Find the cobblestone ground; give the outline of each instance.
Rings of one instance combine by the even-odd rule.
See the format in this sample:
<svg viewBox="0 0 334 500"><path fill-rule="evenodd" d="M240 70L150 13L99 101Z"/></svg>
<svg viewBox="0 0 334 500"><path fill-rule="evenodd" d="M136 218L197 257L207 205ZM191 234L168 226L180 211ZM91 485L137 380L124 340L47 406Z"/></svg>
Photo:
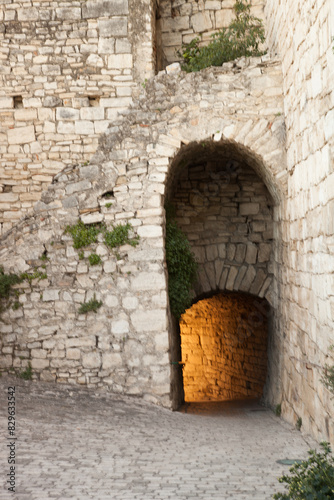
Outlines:
<svg viewBox="0 0 334 500"><path fill-rule="evenodd" d="M0 380L1 392L1 446L0 455L2 476L0 499L35 500L60 499L96 500L113 499L117 500L202 499L268 500L280 487L277 478L289 468L276 463L279 458L306 458L308 448L315 446L313 442L275 416L272 412L252 403L226 403L186 406L182 412L172 412L139 400L75 387L25 381L4 375ZM16 386L16 493L8 492L6 483L8 470L7 389L12 385Z"/></svg>

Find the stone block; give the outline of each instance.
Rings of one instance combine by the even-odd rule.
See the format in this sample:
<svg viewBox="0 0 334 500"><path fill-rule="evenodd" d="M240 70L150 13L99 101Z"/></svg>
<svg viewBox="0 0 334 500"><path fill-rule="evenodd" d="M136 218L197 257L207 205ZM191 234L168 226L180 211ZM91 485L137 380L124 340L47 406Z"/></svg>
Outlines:
<svg viewBox="0 0 334 500"><path fill-rule="evenodd" d="M221 0L209 0L205 1L205 10L221 10L222 6Z"/></svg>
<svg viewBox="0 0 334 500"><path fill-rule="evenodd" d="M51 362L47 359L40 359L36 358L31 360L31 365L33 370L41 370L49 367L50 363Z"/></svg>
<svg viewBox="0 0 334 500"><path fill-rule="evenodd" d="M139 227L138 227L137 231L138 235L142 238L155 238L162 237L163 232L162 231L162 227L157 225L144 225Z"/></svg>
<svg viewBox="0 0 334 500"><path fill-rule="evenodd" d="M137 297L133 296L127 296L122 299L122 304L124 308L128 310L135 309L138 307L139 301Z"/></svg>
<svg viewBox="0 0 334 500"><path fill-rule="evenodd" d="M133 65L133 58L132 54L117 54L113 55L108 56L108 69L131 69Z"/></svg>
<svg viewBox="0 0 334 500"><path fill-rule="evenodd" d="M80 118L83 120L103 120L104 118L104 108L100 107L85 107L80 110Z"/></svg>
<svg viewBox="0 0 334 500"><path fill-rule="evenodd" d="M62 100L59 98L55 96L47 96L43 101L43 106L52 108L63 105L62 104Z"/></svg>
<svg viewBox="0 0 334 500"><path fill-rule="evenodd" d="M67 20L73 21L82 19L81 18L81 8L77 7L71 7L73 8L66 7L68 8L56 8L56 16L58 19Z"/></svg>
<svg viewBox="0 0 334 500"><path fill-rule="evenodd" d="M117 297L118 296L109 294L105 297L104 302L104 304L108 307L113 308L118 306L119 304L119 302Z"/></svg>
<svg viewBox="0 0 334 500"><path fill-rule="evenodd" d="M240 213L240 215L255 215L259 213L259 209L260 209L259 203L240 203L240 209L239 207Z"/></svg>
<svg viewBox="0 0 334 500"><path fill-rule="evenodd" d="M98 54L114 54L115 52L115 39L113 38L100 38L98 44ZM125 52L129 53L131 49L131 47L129 50L125 51Z"/></svg>
<svg viewBox="0 0 334 500"><path fill-rule="evenodd" d="M248 292L254 280L256 275L256 271L254 267L253 266L249 266L245 275L244 279L243 279L240 287L239 288L240 291Z"/></svg>
<svg viewBox="0 0 334 500"><path fill-rule="evenodd" d="M233 290L234 288L234 283L238 274L238 270L240 270L236 267L231 267L227 278L226 285L226 289L229 290Z"/></svg>
<svg viewBox="0 0 334 500"><path fill-rule="evenodd" d="M165 289L166 285L165 276L163 273L151 272L142 272L133 278L131 282L131 286L132 290L136 291L153 290L157 291L158 290Z"/></svg>
<svg viewBox="0 0 334 500"><path fill-rule="evenodd" d="M171 64L166 67L166 73L169 74L177 74L181 72L181 67L180 63L176 62Z"/></svg>
<svg viewBox="0 0 334 500"><path fill-rule="evenodd" d="M11 144L25 144L33 142L37 141L36 140L35 133L35 129L33 125L22 127L7 130L8 131L8 143Z"/></svg>
<svg viewBox="0 0 334 500"><path fill-rule="evenodd" d="M106 120L101 120L94 122L94 126L95 134L99 134L98 135L103 133L106 132L106 131L110 125L110 122Z"/></svg>
<svg viewBox="0 0 334 500"><path fill-rule="evenodd" d="M42 71L44 75L50 76L54 76L61 75L61 69L59 65L45 64L43 65L42 66Z"/></svg>
<svg viewBox="0 0 334 500"><path fill-rule="evenodd" d="M46 359L47 353L47 351L43 349L31 349L31 357L33 358Z"/></svg>
<svg viewBox="0 0 334 500"><path fill-rule="evenodd" d="M163 44L165 47L171 46L173 47L182 45L182 33L166 32L162 34L162 38Z"/></svg>
<svg viewBox="0 0 334 500"><path fill-rule="evenodd" d="M66 193L68 194L72 194L76 192L79 192L90 189L91 188L91 184L88 180L85 180L70 184L69 183L66 187Z"/></svg>
<svg viewBox="0 0 334 500"><path fill-rule="evenodd" d="M14 108L14 101L12 97L0 97L0 109Z"/></svg>
<svg viewBox="0 0 334 500"><path fill-rule="evenodd" d="M22 9L18 9L17 11L18 15L18 21L37 21L39 18L39 11L37 8L33 7L30 6Z"/></svg>
<svg viewBox="0 0 334 500"><path fill-rule="evenodd" d="M104 352L102 356L102 369L105 370L111 370L117 367L121 367L123 364L123 362L121 354L113 352Z"/></svg>
<svg viewBox="0 0 334 500"><path fill-rule="evenodd" d="M128 0L88 0L83 4L82 9L82 15L83 19L91 18L94 19L101 17L118 16L124 15L128 14Z"/></svg>
<svg viewBox="0 0 334 500"><path fill-rule="evenodd" d="M37 118L37 109L27 109L21 108L23 109L19 109L15 110L14 116L16 121L29 121L36 120Z"/></svg>
<svg viewBox="0 0 334 500"><path fill-rule="evenodd" d="M120 319L122 320L116 320L112 321L111 326L111 332L114 334L119 335L123 335L129 333L129 324L127 320L126 320Z"/></svg>
<svg viewBox="0 0 334 500"><path fill-rule="evenodd" d="M257 259L257 253L258 251L257 246L251 243L248 243L247 246L246 254L246 258L245 259L247 264L255 264Z"/></svg>
<svg viewBox="0 0 334 500"><path fill-rule="evenodd" d="M269 244L261 243L259 246L258 258L258 262L262 263L264 262L268 262L270 259L272 246Z"/></svg>
<svg viewBox="0 0 334 500"><path fill-rule="evenodd" d="M128 31L127 20L126 18L119 18L117 19L99 20L98 25L100 37L104 38L117 37L122 37L127 36Z"/></svg>
<svg viewBox="0 0 334 500"><path fill-rule="evenodd" d="M228 27L231 22L235 16L234 15L233 11L230 9L225 9L223 8L222 10L218 11L215 12L215 28L218 29L226 27Z"/></svg>
<svg viewBox="0 0 334 500"><path fill-rule="evenodd" d="M129 40L124 38L120 38L116 39L116 45L115 52L118 54L127 53L131 53L132 49L132 48L131 44Z"/></svg>
<svg viewBox="0 0 334 500"><path fill-rule="evenodd" d="M70 135L75 134L75 126L74 122L69 122L71 121L65 122L60 121L57 125L57 133L60 134ZM47 132L46 127L44 127L44 132Z"/></svg>
<svg viewBox="0 0 334 500"><path fill-rule="evenodd" d="M89 368L93 369L100 368L101 364L101 354L98 352L91 352L89 353L84 353L82 356L82 364L84 368Z"/></svg>
<svg viewBox="0 0 334 500"><path fill-rule="evenodd" d="M80 360L81 356L81 353L79 349L73 348L68 348L66 352L66 358L72 360Z"/></svg>
<svg viewBox="0 0 334 500"><path fill-rule="evenodd" d="M43 299L41 299L45 302L52 301L57 301L59 300L59 296L60 290L52 289L48 289L43 291Z"/></svg>
<svg viewBox="0 0 334 500"><path fill-rule="evenodd" d="M91 121L84 120L80 120L75 122L75 130L76 134L81 135L94 135L95 130L94 127L94 123Z"/></svg>
<svg viewBox="0 0 334 500"><path fill-rule="evenodd" d="M160 331L166 329L167 325L167 317L165 309L156 309L158 310L138 311L134 312L131 316L131 321L134 327L137 332L141 332Z"/></svg>
<svg viewBox="0 0 334 500"><path fill-rule="evenodd" d="M80 114L79 110L71 108L63 107L58 107L56 110L56 120L69 121L67 120L72 121L79 120Z"/></svg>
<svg viewBox="0 0 334 500"><path fill-rule="evenodd" d="M162 32L177 32L181 31L188 30L190 25L189 22L189 16L178 16L180 17L170 18L165 18L161 19L161 26Z"/></svg>
<svg viewBox="0 0 334 500"><path fill-rule="evenodd" d="M102 58L96 54L90 54L86 61L86 64L92 66L96 67L101 68L104 66L104 62Z"/></svg>
<svg viewBox="0 0 334 500"><path fill-rule="evenodd" d="M15 193L11 192L12 193L0 193L0 203L6 203L10 202L10 203L18 201L19 197L19 195Z"/></svg>
<svg viewBox="0 0 334 500"><path fill-rule="evenodd" d="M201 12L196 14L191 17L191 24L196 34L211 30L213 28L212 23L209 12Z"/></svg>

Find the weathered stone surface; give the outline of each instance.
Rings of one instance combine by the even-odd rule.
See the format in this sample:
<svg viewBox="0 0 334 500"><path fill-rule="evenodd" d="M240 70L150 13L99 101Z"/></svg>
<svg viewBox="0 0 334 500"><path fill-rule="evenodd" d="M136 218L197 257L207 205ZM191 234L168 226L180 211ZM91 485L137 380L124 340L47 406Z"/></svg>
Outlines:
<svg viewBox="0 0 334 500"><path fill-rule="evenodd" d="M101 364L101 354L97 352L91 352L82 355L82 363L83 367L88 368L94 369L95 368L100 368Z"/></svg>
<svg viewBox="0 0 334 500"><path fill-rule="evenodd" d="M131 287L133 291L154 290L160 290L165 288L165 278L164 274L160 273L152 272L142 272L132 279L131 283Z"/></svg>
<svg viewBox="0 0 334 500"><path fill-rule="evenodd" d="M11 144L25 144L33 142L36 140L35 133L35 129L33 125L28 125L30 126L16 128L8 130L8 143Z"/></svg>
<svg viewBox="0 0 334 500"><path fill-rule="evenodd" d="M59 295L60 291L58 290L52 289L48 289L43 292L43 301L45 301L46 302L59 300Z"/></svg>
<svg viewBox="0 0 334 500"><path fill-rule="evenodd" d="M108 16L115 16L124 15L128 13L128 0L88 0L83 4L82 11L82 18L96 18Z"/></svg>
<svg viewBox="0 0 334 500"><path fill-rule="evenodd" d="M131 314L131 321L134 327L137 332L147 332L165 330L167 323L167 319L165 310L161 309L156 309L158 310L138 311Z"/></svg>

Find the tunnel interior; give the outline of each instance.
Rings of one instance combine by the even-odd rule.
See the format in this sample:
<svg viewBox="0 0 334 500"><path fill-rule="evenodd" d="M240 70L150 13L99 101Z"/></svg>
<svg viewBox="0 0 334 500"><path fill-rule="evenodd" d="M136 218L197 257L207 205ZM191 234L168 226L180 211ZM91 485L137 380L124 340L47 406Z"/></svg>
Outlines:
<svg viewBox="0 0 334 500"><path fill-rule="evenodd" d="M261 398L267 374L267 347L268 317L262 312L267 310L267 300L240 293L221 293L208 298L202 299L191 306L182 316L180 322L181 351L182 355L184 398L185 402L214 401L222 401L247 398Z"/></svg>
<svg viewBox="0 0 334 500"><path fill-rule="evenodd" d="M171 356L174 361L172 376L172 393L179 404L183 401L219 401L249 397L260 397L263 393L268 371L268 346L271 330L271 291L275 285L274 270L274 220L275 198L263 178L263 166L257 156L233 142L223 141L219 143L207 142L189 144L182 149L174 160L167 184L166 201L174 207L177 224L187 237L198 265L197 279L191 291L192 305L182 316L180 322L171 319L170 336ZM180 364L179 370L175 360Z"/></svg>

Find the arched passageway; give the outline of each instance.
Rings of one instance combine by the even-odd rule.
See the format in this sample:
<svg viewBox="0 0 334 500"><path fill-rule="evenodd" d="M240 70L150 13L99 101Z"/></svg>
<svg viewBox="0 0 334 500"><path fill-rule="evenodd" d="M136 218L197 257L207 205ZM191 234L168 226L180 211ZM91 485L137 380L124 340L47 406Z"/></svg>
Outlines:
<svg viewBox="0 0 334 500"><path fill-rule="evenodd" d="M267 373L267 362L268 304L266 300L240 293L221 294L196 302L182 316L180 322L181 350L182 356L184 393L186 402L211 401L220 401L253 397L261 397Z"/></svg>
<svg viewBox="0 0 334 500"><path fill-rule="evenodd" d="M264 166L256 155L234 142L222 141L218 143L210 142L195 143L184 148L174 160L167 188L167 200L175 209L177 223L187 237L198 264L198 276L192 292L193 306L184 313L179 324L174 322L171 332L171 354L173 360L178 359L182 370L173 362L172 389L176 408L182 401L223 400L247 397L260 397L263 393L270 362L267 346L271 341L276 285L275 238L275 206L277 201L273 186L267 186L263 179Z"/></svg>

